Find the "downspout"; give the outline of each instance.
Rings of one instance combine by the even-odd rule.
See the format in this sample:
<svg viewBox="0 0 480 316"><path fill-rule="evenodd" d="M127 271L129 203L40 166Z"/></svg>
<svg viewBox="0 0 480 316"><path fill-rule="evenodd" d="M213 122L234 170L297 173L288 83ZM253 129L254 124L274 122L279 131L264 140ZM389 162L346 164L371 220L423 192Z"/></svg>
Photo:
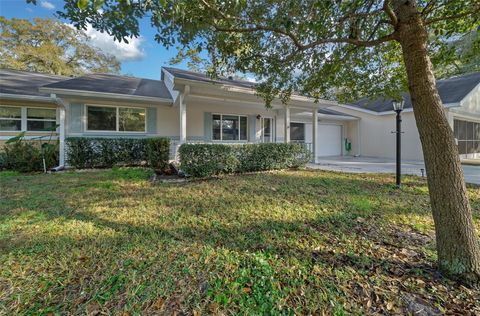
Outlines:
<svg viewBox="0 0 480 316"><path fill-rule="evenodd" d="M64 102L54 94L51 94L51 98L59 107L59 121L60 119L59 126L59 166L55 167L50 170L54 171L59 171L64 169L65 167L65 120L66 106Z"/></svg>

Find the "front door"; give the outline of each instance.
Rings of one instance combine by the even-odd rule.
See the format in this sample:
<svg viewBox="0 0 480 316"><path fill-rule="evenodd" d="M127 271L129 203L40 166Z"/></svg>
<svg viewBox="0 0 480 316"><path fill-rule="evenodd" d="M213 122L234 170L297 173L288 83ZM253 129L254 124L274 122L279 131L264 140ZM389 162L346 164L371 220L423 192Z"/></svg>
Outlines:
<svg viewBox="0 0 480 316"><path fill-rule="evenodd" d="M262 126L262 142L267 143L273 142L273 119L271 118L262 118L261 122Z"/></svg>

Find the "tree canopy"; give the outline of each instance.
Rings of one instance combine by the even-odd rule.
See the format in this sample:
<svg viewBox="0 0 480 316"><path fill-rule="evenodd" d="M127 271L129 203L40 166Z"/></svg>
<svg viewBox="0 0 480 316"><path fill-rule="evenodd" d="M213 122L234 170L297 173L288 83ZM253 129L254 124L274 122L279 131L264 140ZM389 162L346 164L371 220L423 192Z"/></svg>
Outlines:
<svg viewBox="0 0 480 316"><path fill-rule="evenodd" d="M82 1L65 1L65 8L59 15L70 20L77 28L85 28L88 22L98 29L109 32L119 40L127 40L131 36L139 36L139 18L148 18L157 31L155 39L167 47L178 45L192 57L191 50L209 53L213 74L225 69L230 73L236 71L253 73L266 82L262 91L268 94L280 94L288 98L290 91L300 91L311 96L350 100L363 95L397 95L400 90L406 89L406 78L400 45L396 41L395 22L396 17L389 0L315 1L311 0L263 1L229 0L220 2L207 0L121 1L86 0ZM476 0L453 1L419 0L418 10L430 33L429 46L430 55L435 63L447 68L459 60L462 53L468 55L471 50L457 50L452 43L466 33L478 33L479 4ZM478 35L474 42L478 45Z"/></svg>
<svg viewBox="0 0 480 316"><path fill-rule="evenodd" d="M23 19L8 19L0 16L0 67L70 76L93 72L118 73L120 69L120 62L113 56L105 53L90 45L88 37L85 32L56 20L36 18L33 22Z"/></svg>

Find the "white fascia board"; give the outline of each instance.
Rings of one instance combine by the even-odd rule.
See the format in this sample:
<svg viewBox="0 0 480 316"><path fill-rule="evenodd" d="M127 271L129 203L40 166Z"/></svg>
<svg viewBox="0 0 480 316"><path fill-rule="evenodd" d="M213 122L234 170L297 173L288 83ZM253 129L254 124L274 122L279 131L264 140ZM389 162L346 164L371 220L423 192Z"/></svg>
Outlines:
<svg viewBox="0 0 480 316"><path fill-rule="evenodd" d="M68 95L84 97L96 97L113 99L118 100L126 100L137 101L150 102L154 103L161 104L171 105L173 100L169 99L152 97L140 96L125 95L121 94L100 92L90 91L85 91L66 89L52 88L43 87L39 88L39 92L45 92L62 95Z"/></svg>
<svg viewBox="0 0 480 316"><path fill-rule="evenodd" d="M253 88L241 87L231 85L227 85L222 83L208 82L203 82L195 80L174 77L174 89L178 91L182 91L184 86L188 85L202 87L211 88L225 92L240 93L250 95L255 95L255 92ZM304 108L319 108L338 105L338 102L320 99L319 98L318 102L313 98L297 95L292 95L290 99L293 102L289 105L293 107ZM165 71L165 73L171 74Z"/></svg>
<svg viewBox="0 0 480 316"><path fill-rule="evenodd" d="M51 97L38 96L28 95L22 95L12 94L0 93L0 99L16 100L23 101L31 101L46 102L55 103L55 99L54 101Z"/></svg>

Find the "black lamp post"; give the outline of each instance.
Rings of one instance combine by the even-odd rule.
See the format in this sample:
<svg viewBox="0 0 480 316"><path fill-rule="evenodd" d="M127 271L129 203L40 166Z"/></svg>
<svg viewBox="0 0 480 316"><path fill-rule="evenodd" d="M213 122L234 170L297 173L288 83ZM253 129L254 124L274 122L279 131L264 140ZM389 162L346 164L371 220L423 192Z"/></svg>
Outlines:
<svg viewBox="0 0 480 316"><path fill-rule="evenodd" d="M402 120L401 117L401 113L403 110L404 106L404 102L405 101L402 100L398 101L393 101L393 108L396 113L396 168L396 186L399 187L401 186L401 132L401 124Z"/></svg>

